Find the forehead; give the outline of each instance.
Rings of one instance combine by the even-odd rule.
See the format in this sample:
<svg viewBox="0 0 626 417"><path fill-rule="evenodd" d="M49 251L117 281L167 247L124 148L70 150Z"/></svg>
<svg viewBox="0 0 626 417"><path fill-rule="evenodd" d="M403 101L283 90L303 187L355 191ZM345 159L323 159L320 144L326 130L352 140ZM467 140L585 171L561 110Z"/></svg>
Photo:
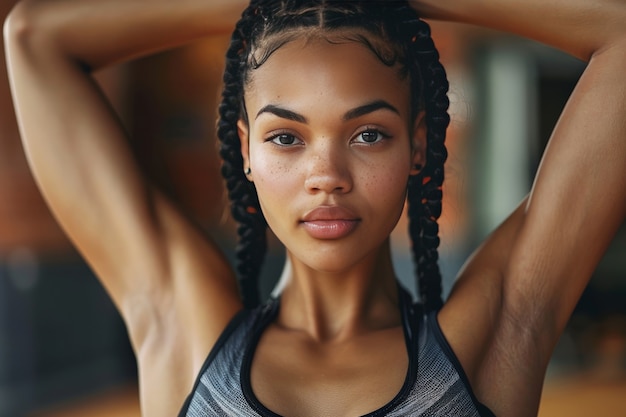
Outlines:
<svg viewBox="0 0 626 417"><path fill-rule="evenodd" d="M307 103L318 102L340 105L351 106L382 99L390 102L399 109L408 112L410 91L408 78L402 77L398 66L390 66L384 63L374 51L363 43L343 38L330 38L314 36L291 40L276 49L260 67L251 71L245 89L246 106L250 113L268 103L307 107Z"/></svg>

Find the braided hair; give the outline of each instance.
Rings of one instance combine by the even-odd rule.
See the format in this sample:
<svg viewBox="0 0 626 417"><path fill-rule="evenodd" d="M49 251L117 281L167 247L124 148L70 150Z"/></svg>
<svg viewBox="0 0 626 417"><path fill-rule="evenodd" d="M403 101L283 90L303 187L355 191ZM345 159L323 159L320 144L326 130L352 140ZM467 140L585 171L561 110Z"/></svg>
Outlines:
<svg viewBox="0 0 626 417"><path fill-rule="evenodd" d="M411 116L413 122L421 111L425 111L427 138L426 164L420 172L409 179L407 196L410 234L420 296L426 312L442 306L441 289L441 277L438 264L439 229L437 221L441 213L442 188L447 152L444 143L446 130L449 123L447 94L448 82L428 26L405 1L337 0L252 0L235 27L227 54L222 99L219 109L218 135L220 142L220 154L223 160L222 172L231 202L231 212L238 225L237 231L239 240L236 250L236 266L243 303L248 308L259 304L258 278L267 248L266 232L267 224L262 213L254 184L247 180L244 170L237 124L240 119L247 121L243 96L250 72L259 67L281 46L307 31L319 30L323 33L341 29L354 29L354 35L344 35L348 39L363 43L374 52L383 63L389 66L399 65L403 76L409 76L411 88Z"/></svg>

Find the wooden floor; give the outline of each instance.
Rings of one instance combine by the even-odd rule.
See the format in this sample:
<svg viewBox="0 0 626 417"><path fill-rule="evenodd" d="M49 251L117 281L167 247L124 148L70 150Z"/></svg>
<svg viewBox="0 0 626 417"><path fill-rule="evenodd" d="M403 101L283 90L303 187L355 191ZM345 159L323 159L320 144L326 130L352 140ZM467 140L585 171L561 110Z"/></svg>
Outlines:
<svg viewBox="0 0 626 417"><path fill-rule="evenodd" d="M626 377L621 377L609 380L581 375L572 378L548 380L545 387L539 417L586 417L593 416L626 417ZM136 386L127 386L110 390L55 409L42 411L31 416L35 417L140 417Z"/></svg>
<svg viewBox="0 0 626 417"><path fill-rule="evenodd" d="M597 380L593 378L580 377L578 378L553 381L547 384L543 393L539 416L544 417L588 417L595 416L618 417L626 417L626 379L612 380Z"/></svg>
<svg viewBox="0 0 626 417"><path fill-rule="evenodd" d="M136 386L120 386L74 402L70 404L60 405L47 410L43 410L32 415L32 417L140 417L138 394Z"/></svg>

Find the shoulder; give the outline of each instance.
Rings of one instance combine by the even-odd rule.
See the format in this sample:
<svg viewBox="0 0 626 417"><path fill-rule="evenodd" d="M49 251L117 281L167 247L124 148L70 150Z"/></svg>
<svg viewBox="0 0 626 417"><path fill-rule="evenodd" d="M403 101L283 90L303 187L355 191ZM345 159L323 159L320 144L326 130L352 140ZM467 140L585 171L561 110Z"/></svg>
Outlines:
<svg viewBox="0 0 626 417"><path fill-rule="evenodd" d="M251 310L245 309L240 310L230 321L209 353L202 367L198 373L194 384L187 398L179 415L184 416L190 412L194 415L221 415L225 413L240 412L247 415L252 413L245 400L246 388L242 383L242 374L245 370L244 363L249 357L256 341L262 332L264 324L270 319L275 308L275 302L271 302ZM246 413L238 407L245 407Z"/></svg>
<svg viewBox="0 0 626 417"><path fill-rule="evenodd" d="M266 304L257 307L252 309L241 309L230 320L208 353L198 374L196 380L196 386L200 378L216 361L241 362L243 357L246 353L258 340L267 324L272 320L275 315L277 303L274 299Z"/></svg>
<svg viewBox="0 0 626 417"><path fill-rule="evenodd" d="M548 354L540 352L542 348L532 327L528 326L523 319L515 318L499 305L486 308L468 302L458 303L451 305L445 305L436 317L440 334L439 338L459 371L474 394L478 402L486 405L498 415L533 415L538 408L543 380L546 371ZM481 302L478 298L475 303Z"/></svg>
<svg viewBox="0 0 626 417"><path fill-rule="evenodd" d="M409 347L411 358L410 372L414 380L409 394L399 409L403 412L409 410L414 413L437 416L458 415L480 417L493 417L491 410L480 402L474 393L473 388L461 364L442 331L437 318L438 312L434 311L425 312L421 304L414 304L412 308L412 313L410 322L414 331L414 339L410 340Z"/></svg>

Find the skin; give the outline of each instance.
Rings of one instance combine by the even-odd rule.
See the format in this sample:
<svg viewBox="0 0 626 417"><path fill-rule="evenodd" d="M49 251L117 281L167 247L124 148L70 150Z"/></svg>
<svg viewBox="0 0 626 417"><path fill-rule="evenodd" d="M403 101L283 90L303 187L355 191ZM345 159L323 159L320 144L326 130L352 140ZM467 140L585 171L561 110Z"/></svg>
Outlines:
<svg viewBox="0 0 626 417"><path fill-rule="evenodd" d="M268 219L288 247L293 276L283 295L283 313L263 336L253 364L252 381L255 392L269 407L286 415L357 415L377 407L396 393L406 370L407 359L401 341L396 291L393 287L386 234L399 213L402 190L414 162L422 158L420 125L408 122L404 86L391 69L387 73L357 44L326 46L312 41L297 60L281 59L296 52L296 43L286 45L254 73L246 92L250 126L240 123L241 137L250 137L249 148L243 148ZM5 25L8 68L21 134L33 173L55 216L105 285L124 318L138 359L142 408L145 416L169 416L177 414L202 364L226 324L241 307L231 267L217 249L142 174L133 159L122 127L89 75L98 68L215 33L229 31L245 3L232 0L178 0L174 8L170 0L126 0L86 1L61 0L53 2L32 0L19 4ZM456 286L437 319L467 373L477 397L499 416L533 416L537 411L545 368L555 344L591 274L626 213L626 86L622 72L626 65L626 9L620 1L557 0L439 1L412 1L412 5L425 16L478 24L524 35L552 45L589 62L553 134L529 197L477 250L460 273ZM330 203L348 207L361 220L351 232L337 242L317 241L305 233L299 221L309 209ZM393 139L379 149L351 142L362 123L389 126ZM260 139L277 126L294 130L305 145L291 150L275 149ZM395 106L400 118L385 109L348 122L336 117L355 107L381 97ZM270 114L256 115L267 103L278 104L305 116L309 124L286 123ZM308 73L307 83L295 83L288 69L291 64ZM273 78L292 85L293 90L269 90L264 89ZM335 59L346 53L368 66ZM321 370L329 377L300 380L300 375L319 375ZM276 377L276 391L263 382L269 377ZM390 166L394 170L370 169L371 165ZM363 225L372 228L371 235L362 234ZM345 88L349 97L333 94ZM328 59L322 67L314 57ZM381 380L388 388L380 392Z"/></svg>
<svg viewBox="0 0 626 417"><path fill-rule="evenodd" d="M348 269L370 257L379 257L379 249L387 240L399 218L404 204L407 182L415 164L423 163L424 129L414 129L420 137L412 138L414 132L409 132L409 100L406 80L400 80L394 70L381 63L366 47L352 42L333 46L324 40L309 44L301 40L284 46L254 74L245 99L251 126L245 127L240 123L245 165L252 169L249 179L255 183L262 209L271 228L286 246L294 268L313 274L343 276ZM307 213L319 206L339 206L350 210L351 216L358 219L356 228L345 237L334 239L319 239L308 233L302 221ZM269 105L291 110L307 120L302 122L293 121L267 111L256 114ZM374 102L384 102L395 109L380 108L358 117L344 118L353 110ZM288 135L292 145L277 145L278 139L271 139L278 134ZM374 132L375 143L366 143L363 132ZM359 65L365 65L369 71L359 70ZM282 71L284 77L275 77Z"/></svg>
<svg viewBox="0 0 626 417"><path fill-rule="evenodd" d="M396 395L404 381L408 360L398 310L395 277L390 258L389 237L402 212L409 175L417 173L412 166L423 161L425 130L419 122L410 131L408 81L398 77L396 68L387 67L365 46L353 42L331 45L324 39L295 41L282 47L259 69L254 72L245 97L250 125L239 123L245 164L251 168L249 179L255 183L262 209L271 228L286 246L292 272L283 293L279 316L262 338L253 360L251 380L254 392L263 404L282 415L289 415L298 409L298 415L363 415L384 405ZM346 207L358 222L354 229L337 237L321 239L308 232L302 221L312 209L328 206ZM345 116L367 104L384 101L395 110L383 107L346 120ZM300 121L291 120L279 111L264 111L270 105L302 116ZM364 142L364 132L375 132L375 144ZM291 135L282 138L291 145L281 145L276 135ZM291 389L294 379L299 381L300 390ZM318 400L332 397L332 402Z"/></svg>

